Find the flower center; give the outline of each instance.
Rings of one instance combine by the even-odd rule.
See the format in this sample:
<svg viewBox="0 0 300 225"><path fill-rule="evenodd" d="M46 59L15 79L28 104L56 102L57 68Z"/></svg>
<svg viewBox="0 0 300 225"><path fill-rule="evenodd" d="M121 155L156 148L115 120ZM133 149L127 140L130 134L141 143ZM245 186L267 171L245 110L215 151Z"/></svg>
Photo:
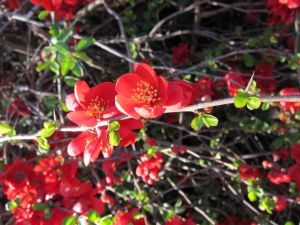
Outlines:
<svg viewBox="0 0 300 225"><path fill-rule="evenodd" d="M19 171L15 171L13 175L14 180L17 182L22 182L24 180L25 176L25 175L24 171L17 170Z"/></svg>
<svg viewBox="0 0 300 225"><path fill-rule="evenodd" d="M88 106L88 113L96 118L101 119L103 111L109 108L109 101L107 100L102 99L104 98L99 98L99 96L97 96L97 97L91 100Z"/></svg>
<svg viewBox="0 0 300 225"><path fill-rule="evenodd" d="M153 105L157 103L160 99L158 96L159 95L159 91L149 84L143 81L139 81L137 84L137 88L133 89L134 93L132 97L136 102L145 104L146 105Z"/></svg>

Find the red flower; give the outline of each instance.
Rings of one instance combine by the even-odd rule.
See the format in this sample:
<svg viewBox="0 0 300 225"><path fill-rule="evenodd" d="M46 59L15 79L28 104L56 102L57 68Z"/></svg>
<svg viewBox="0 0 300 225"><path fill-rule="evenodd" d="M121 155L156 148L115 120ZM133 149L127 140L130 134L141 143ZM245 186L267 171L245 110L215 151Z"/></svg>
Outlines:
<svg viewBox="0 0 300 225"><path fill-rule="evenodd" d="M231 216L225 219L221 222L215 225L256 225L256 224L247 219L240 219L235 216Z"/></svg>
<svg viewBox="0 0 300 225"><path fill-rule="evenodd" d="M105 194L104 193L101 197L102 202L112 206L115 205L115 199L109 195Z"/></svg>
<svg viewBox="0 0 300 225"><path fill-rule="evenodd" d="M274 162L276 162L280 160L284 160L288 158L289 157L289 153L287 149L281 148L282 149L278 149L274 150L272 154Z"/></svg>
<svg viewBox="0 0 300 225"><path fill-rule="evenodd" d="M209 77L207 78L203 78L198 81L197 82L193 84L196 91L196 94L197 98L201 99L204 95L213 96L213 82Z"/></svg>
<svg viewBox="0 0 300 225"><path fill-rule="evenodd" d="M285 0L267 0L269 12L270 13L269 20L269 25L272 26L277 24L278 23L284 23L287 25L289 25L293 23L295 18L296 10L291 10L293 9L286 7L288 6L281 3L279 2L282 1L289 2ZM296 6L293 4L291 4L291 6ZM297 1L299 0L295 0Z"/></svg>
<svg viewBox="0 0 300 225"><path fill-rule="evenodd" d="M32 114L31 113L31 112L29 108L27 106L21 99L17 98L15 99L11 102L11 103L8 108L8 113L15 113L20 116L24 116Z"/></svg>
<svg viewBox="0 0 300 225"><path fill-rule="evenodd" d="M8 4L8 6L11 10L15 10L19 8L21 5L23 1L24 0L4 0L4 3Z"/></svg>
<svg viewBox="0 0 300 225"><path fill-rule="evenodd" d="M183 101L183 89L178 85L173 85L168 91L168 84L165 79L161 76L157 76L154 70L148 65L143 63L139 63L134 65L134 73L128 73L123 75L117 80L116 89L117 93L116 100L116 105L119 110L123 113L136 119L139 119L140 117L149 118L155 118L161 115L165 112L168 107L175 109L174 105L180 103L178 107L182 106L181 101ZM172 95L172 99L169 99L169 95ZM168 103L168 99L173 101L169 102Z"/></svg>
<svg viewBox="0 0 300 225"><path fill-rule="evenodd" d="M174 215L174 216L166 221L165 225L196 225L196 224L193 220L189 219L184 220L178 216L176 215Z"/></svg>
<svg viewBox="0 0 300 225"><path fill-rule="evenodd" d="M279 2L280 3L287 6L288 8L293 9L298 8L300 5L300 0L278 0Z"/></svg>
<svg viewBox="0 0 300 225"><path fill-rule="evenodd" d="M157 140L154 139L149 137L148 135L146 138L146 144L147 144L151 146L158 146L158 144Z"/></svg>
<svg viewBox="0 0 300 225"><path fill-rule="evenodd" d="M282 211L286 208L287 202L287 200L285 196L273 196L273 199L275 203L275 207L276 211Z"/></svg>
<svg viewBox="0 0 300 225"><path fill-rule="evenodd" d="M291 157L298 163L296 164L300 164L300 144L294 144L290 146L291 150Z"/></svg>
<svg viewBox="0 0 300 225"><path fill-rule="evenodd" d="M96 125L98 120L108 119L117 115L120 114L115 106L114 102L116 94L115 89L115 85L110 82L106 82L99 84L92 88L90 88L85 81L77 81L74 88L74 93L67 96L66 100L66 104L68 108L71 112L67 115L70 120L80 126L92 127Z"/></svg>
<svg viewBox="0 0 300 225"><path fill-rule="evenodd" d="M191 53L187 44L185 43L180 43L179 45L172 47L173 56L172 59L172 63L175 65L182 65L186 63L187 63L191 56Z"/></svg>
<svg viewBox="0 0 300 225"><path fill-rule="evenodd" d="M258 64L260 65L256 65L255 70L255 75L258 77L254 79L257 83L257 88L258 86L261 90L261 94L269 94L275 91L276 87L276 81L273 76L273 72L272 71L274 66L272 65Z"/></svg>
<svg viewBox="0 0 300 225"><path fill-rule="evenodd" d="M145 225L145 223L144 218L136 219L134 219L134 215L138 213L138 211L137 209L133 209L129 212L127 212L121 213L123 212L119 212L115 215L115 219L113 225L126 225L130 224L135 225Z"/></svg>
<svg viewBox="0 0 300 225"><path fill-rule="evenodd" d="M247 164L242 164L241 166L240 164L239 171L241 179L245 180L250 179L254 181L256 178L260 178L262 176L260 172L259 168L256 168L251 166Z"/></svg>
<svg viewBox="0 0 300 225"><path fill-rule="evenodd" d="M280 102L280 106L282 107L284 111L288 111L288 110L293 114L295 114L300 108L300 103L286 102ZM294 88L283 88L279 93L279 95L284 96L296 95L300 95L300 91Z"/></svg>
<svg viewBox="0 0 300 225"><path fill-rule="evenodd" d="M291 182L290 176L287 174L285 170L274 169L272 170L268 173L267 178L268 178L270 182L274 183L276 185L280 185L282 183L287 183Z"/></svg>
<svg viewBox="0 0 300 225"><path fill-rule="evenodd" d="M158 152L159 153L155 153L153 157L150 157L146 154L142 156L141 157L141 162L136 169L136 173L138 177L142 177L143 181L149 184L149 185L153 185L154 183L158 178L158 174L162 166L163 160L162 153Z"/></svg>
<svg viewBox="0 0 300 225"><path fill-rule="evenodd" d="M234 96L238 90L245 87L246 86L246 82L244 78L241 76L237 74L231 73L229 73L225 75L225 77L227 81L226 83L227 83L228 92L230 96Z"/></svg>
<svg viewBox="0 0 300 225"><path fill-rule="evenodd" d="M96 131L87 131L83 132L69 143L68 148L68 154L71 156L75 156L79 155L83 153L84 162L86 166L91 162L95 162L101 152L105 158L109 157L112 153L114 147L109 143L108 136L108 130L107 125L103 127L99 127L94 130ZM126 120L121 120L120 125L119 134L121 139L119 145L122 146L126 146L135 143L137 135L131 130L139 129L143 127L143 122L139 120L131 119Z"/></svg>
<svg viewBox="0 0 300 225"><path fill-rule="evenodd" d="M297 186L298 190L300 190L300 175L299 177L300 171L300 165L298 164L296 164L292 166L289 169L288 174L291 180L295 182Z"/></svg>
<svg viewBox="0 0 300 225"><path fill-rule="evenodd" d="M187 149L186 150L185 146L181 145L177 146L172 146L171 149L172 152L182 154L186 153Z"/></svg>

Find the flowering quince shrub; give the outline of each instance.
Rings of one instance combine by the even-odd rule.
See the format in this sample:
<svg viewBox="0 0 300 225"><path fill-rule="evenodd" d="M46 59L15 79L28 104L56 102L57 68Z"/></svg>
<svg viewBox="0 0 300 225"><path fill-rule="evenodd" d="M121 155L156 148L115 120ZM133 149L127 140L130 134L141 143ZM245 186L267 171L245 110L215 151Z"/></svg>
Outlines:
<svg viewBox="0 0 300 225"><path fill-rule="evenodd" d="M0 4L0 163L0 224L33 225L151 225L155 224L170 225L297 225L300 220L300 76L300 21L299 14L300 0L273 0L199 1L184 0L180 1L155 0L151 1L47 0L2 0Z"/></svg>

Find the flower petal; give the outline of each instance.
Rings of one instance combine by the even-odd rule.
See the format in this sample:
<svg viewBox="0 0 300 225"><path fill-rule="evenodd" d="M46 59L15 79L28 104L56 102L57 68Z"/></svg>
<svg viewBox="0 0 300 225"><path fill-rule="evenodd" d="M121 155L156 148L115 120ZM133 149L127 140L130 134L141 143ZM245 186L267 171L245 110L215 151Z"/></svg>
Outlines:
<svg viewBox="0 0 300 225"><path fill-rule="evenodd" d="M109 107L116 105L114 103L117 92L115 90L115 84L111 82L103 82L91 88L89 92L88 92L86 96L87 102L88 105L91 100L95 100L97 97L100 101L101 98Z"/></svg>
<svg viewBox="0 0 300 225"><path fill-rule="evenodd" d="M139 63L134 65L134 73L138 74L142 79L146 81L150 84L156 88L158 88L159 84L158 83L158 77L156 73L151 66L148 65L144 63Z"/></svg>
<svg viewBox="0 0 300 225"><path fill-rule="evenodd" d="M97 147L99 141L96 139L94 140L87 145L84 151L83 159L85 166L88 166L89 164L92 160L92 158L97 158L100 152L99 147L98 149L98 145Z"/></svg>
<svg viewBox="0 0 300 225"><path fill-rule="evenodd" d="M137 104L130 98L125 97L121 95L117 95L115 99L115 103L118 110L126 115L130 116L136 119L139 119L140 117L140 116L134 109L134 108Z"/></svg>
<svg viewBox="0 0 300 225"><path fill-rule="evenodd" d="M86 97L87 93L91 90L90 89L88 85L85 81L79 81L75 83L74 91L75 97L78 102L81 106L85 107L86 103Z"/></svg>
<svg viewBox="0 0 300 225"><path fill-rule="evenodd" d="M82 132L82 133L71 141L68 146L67 151L70 156L76 156L81 154L84 150L86 146L87 140L90 136L90 133L88 132Z"/></svg>
<svg viewBox="0 0 300 225"><path fill-rule="evenodd" d="M139 75L132 73L127 73L118 78L116 84L116 89L117 93L123 95L127 97L131 97L135 92L133 90L137 88L137 84L141 79Z"/></svg>
<svg viewBox="0 0 300 225"><path fill-rule="evenodd" d="M152 107L134 107L134 109L138 114L144 118L148 119L153 118L155 118L161 115L165 112L165 108L164 108L160 106L154 106Z"/></svg>
<svg viewBox="0 0 300 225"><path fill-rule="evenodd" d="M97 119L89 115L88 112L84 111L74 111L76 112L71 112L67 114L67 117L73 122L80 126L91 127L93 127L97 125Z"/></svg>

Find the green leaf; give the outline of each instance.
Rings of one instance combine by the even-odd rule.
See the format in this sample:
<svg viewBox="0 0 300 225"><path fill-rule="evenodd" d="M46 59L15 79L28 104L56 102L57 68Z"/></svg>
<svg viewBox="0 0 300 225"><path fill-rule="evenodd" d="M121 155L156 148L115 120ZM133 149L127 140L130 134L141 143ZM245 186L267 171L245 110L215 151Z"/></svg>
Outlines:
<svg viewBox="0 0 300 225"><path fill-rule="evenodd" d="M248 95L243 89L239 89L237 93L235 94L234 99L234 104L236 108L241 108L245 107L248 101Z"/></svg>
<svg viewBox="0 0 300 225"><path fill-rule="evenodd" d="M50 64L50 70L57 75L59 75L59 64L56 62L54 62Z"/></svg>
<svg viewBox="0 0 300 225"><path fill-rule="evenodd" d="M94 38L85 38L81 39L77 45L76 44L75 51L80 51L87 48L92 45L94 45L92 44L96 41L95 40Z"/></svg>
<svg viewBox="0 0 300 225"><path fill-rule="evenodd" d="M40 131L40 135L45 138L47 138L51 136L52 136L56 129L55 127L50 127L52 128L45 128Z"/></svg>
<svg viewBox="0 0 300 225"><path fill-rule="evenodd" d="M37 139L39 151L42 153L46 153L50 150L50 146L46 138L42 137L38 137Z"/></svg>
<svg viewBox="0 0 300 225"><path fill-rule="evenodd" d="M170 210L166 216L165 215L165 220L171 219L175 214L175 211L174 210Z"/></svg>
<svg viewBox="0 0 300 225"><path fill-rule="evenodd" d="M73 35L73 30L70 28L66 29L62 30L63 31L59 34L58 39L59 40L63 42L68 42L69 40Z"/></svg>
<svg viewBox="0 0 300 225"><path fill-rule="evenodd" d="M62 225L75 225L76 223L76 217L74 216L67 216L69 217L65 217L62 221Z"/></svg>
<svg viewBox="0 0 300 225"><path fill-rule="evenodd" d="M110 133L112 131L118 131L120 127L120 123L118 121L114 121L110 123L109 125L109 129Z"/></svg>
<svg viewBox="0 0 300 225"><path fill-rule="evenodd" d="M63 58L60 63L61 67L61 72L62 76L65 76L68 72L70 70L74 69L75 66L77 62L76 59L71 56L67 56Z"/></svg>
<svg viewBox="0 0 300 225"><path fill-rule="evenodd" d="M191 127L196 131L198 131L203 128L204 123L203 123L201 114L199 115L193 119L191 123Z"/></svg>
<svg viewBox="0 0 300 225"><path fill-rule="evenodd" d="M286 221L284 225L296 225L291 221Z"/></svg>
<svg viewBox="0 0 300 225"><path fill-rule="evenodd" d="M76 82L80 80L79 79L75 77L70 76L66 76L65 75L64 80L68 86L73 87L74 87Z"/></svg>
<svg viewBox="0 0 300 225"><path fill-rule="evenodd" d="M107 215L107 216L101 218L100 223L100 225L112 225L113 223L113 219L111 215Z"/></svg>
<svg viewBox="0 0 300 225"><path fill-rule="evenodd" d="M49 64L50 63L46 62L42 64L41 64L36 67L36 71L39 72L40 72L48 68L49 68Z"/></svg>
<svg viewBox="0 0 300 225"><path fill-rule="evenodd" d="M251 202L255 202L257 200L256 193L255 191L252 191L248 193L248 198Z"/></svg>
<svg viewBox="0 0 300 225"><path fill-rule="evenodd" d="M298 120L300 120L300 111L298 111L295 115L295 119Z"/></svg>
<svg viewBox="0 0 300 225"><path fill-rule="evenodd" d="M63 111L65 112L69 112L69 109L67 107L65 102L61 101L60 100L60 105Z"/></svg>
<svg viewBox="0 0 300 225"><path fill-rule="evenodd" d="M5 206L5 207L7 211L11 211L13 209L18 207L18 205L16 201L8 201Z"/></svg>
<svg viewBox="0 0 300 225"><path fill-rule="evenodd" d="M92 211L89 211L88 218L89 222L95 222L95 223L99 222L101 218L97 211L94 210L90 210Z"/></svg>
<svg viewBox="0 0 300 225"><path fill-rule="evenodd" d="M92 59L84 52L76 52L75 55L75 57L85 62L92 62Z"/></svg>
<svg viewBox="0 0 300 225"><path fill-rule="evenodd" d="M68 45L64 43L60 42L56 43L54 46L56 51L63 55L68 55L70 53Z"/></svg>
<svg viewBox="0 0 300 225"><path fill-rule="evenodd" d="M53 123L47 121L43 123L44 128L53 128L54 127Z"/></svg>
<svg viewBox="0 0 300 225"><path fill-rule="evenodd" d="M255 64L255 60L250 54L246 54L243 56L244 62L245 67L250 68L254 66Z"/></svg>
<svg viewBox="0 0 300 225"><path fill-rule="evenodd" d="M149 204L145 205L143 207L144 210L149 212L152 213L153 213L153 207Z"/></svg>
<svg viewBox="0 0 300 225"><path fill-rule="evenodd" d="M264 102L263 104L262 102L261 108L264 112L265 111L269 109L270 105L268 102Z"/></svg>
<svg viewBox="0 0 300 225"><path fill-rule="evenodd" d="M41 20L45 20L46 16L50 13L46 10L41 11L38 15L38 19Z"/></svg>
<svg viewBox="0 0 300 225"><path fill-rule="evenodd" d="M258 97L252 96L248 98L247 107L250 111L251 110L258 109L259 108L261 104L261 101Z"/></svg>
<svg viewBox="0 0 300 225"><path fill-rule="evenodd" d="M118 133L119 132L114 131L110 131L109 134L109 141L112 146L118 146L120 141L120 137Z"/></svg>
<svg viewBox="0 0 300 225"><path fill-rule="evenodd" d="M37 211L41 211L44 210L49 207L48 204L44 203L33 203L32 206L33 209Z"/></svg>
<svg viewBox="0 0 300 225"><path fill-rule="evenodd" d="M75 66L72 71L73 74L78 77L82 77L84 75L84 71L81 65L79 65L81 64L77 62Z"/></svg>
<svg viewBox="0 0 300 225"><path fill-rule="evenodd" d="M59 101L56 97L52 96L48 96L44 98L44 103L48 110L49 108L50 110L55 108L58 103L59 105Z"/></svg>
<svg viewBox="0 0 300 225"><path fill-rule="evenodd" d="M58 37L59 34L57 29L53 28L52 27L49 31L49 34L53 37Z"/></svg>
<svg viewBox="0 0 300 225"><path fill-rule="evenodd" d="M10 126L7 122L4 122L0 124L0 134L3 134L1 135L6 134L12 129Z"/></svg>
<svg viewBox="0 0 300 225"><path fill-rule="evenodd" d="M208 127L213 126L217 126L218 124L218 120L215 116L208 114L203 114L202 116L202 120L204 124Z"/></svg>

